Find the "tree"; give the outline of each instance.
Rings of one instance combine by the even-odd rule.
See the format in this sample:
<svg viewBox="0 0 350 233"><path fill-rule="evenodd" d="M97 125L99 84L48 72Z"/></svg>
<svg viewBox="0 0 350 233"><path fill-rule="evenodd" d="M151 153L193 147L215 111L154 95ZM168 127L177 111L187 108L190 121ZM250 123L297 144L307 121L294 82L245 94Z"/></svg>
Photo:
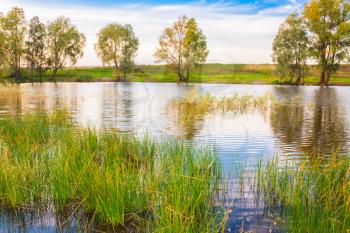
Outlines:
<svg viewBox="0 0 350 233"><path fill-rule="evenodd" d="M8 64L15 74L17 81L21 78L21 63L23 59L24 49L24 45L26 28L26 24L24 12L22 8L14 7L4 16L0 18L0 28L2 40L2 52L5 62Z"/></svg>
<svg viewBox="0 0 350 233"><path fill-rule="evenodd" d="M167 27L163 32L160 38L159 42L159 46L156 50L154 57L155 56L157 62L165 62L175 68L180 82L188 81L190 74L192 70L196 65L204 63L206 60L209 52L207 48L206 38L203 33L198 27L197 23L193 18L189 19L185 16L181 16L176 23L174 23L172 27Z"/></svg>
<svg viewBox="0 0 350 233"><path fill-rule="evenodd" d="M303 14L309 30L311 34L311 56L316 59L321 69L320 84L323 85L328 85L332 74L338 70L340 65L348 56L348 51L350 43L350 25L349 20L350 14L350 5L348 1L344 0L310 0L312 1L305 5L304 12Z"/></svg>
<svg viewBox="0 0 350 233"><path fill-rule="evenodd" d="M78 59L83 56L83 51L85 44L85 38L84 34L80 33L76 27L77 26L72 25L69 18L60 17L47 25L47 42L48 64L52 71L52 78L55 78L58 70L64 68L68 61L71 65L75 65Z"/></svg>
<svg viewBox="0 0 350 233"><path fill-rule="evenodd" d="M0 68L2 68L4 66L5 62L5 53L4 49L5 37L3 32L0 26ZM2 22L3 19L2 18L4 17L2 13L0 11L0 22ZM1 24L0 25L1 27Z"/></svg>
<svg viewBox="0 0 350 233"><path fill-rule="evenodd" d="M124 81L126 81L126 77L127 73L133 72L132 71L135 65L132 59L130 59L126 57L124 57L121 62L120 64L120 68L123 73Z"/></svg>
<svg viewBox="0 0 350 233"><path fill-rule="evenodd" d="M295 77L296 79L296 83L298 86L305 75L307 66L306 63L308 55L308 37L306 27L303 19L296 14L292 14L287 17L284 23L280 27L278 33L275 38L273 44L273 53L272 57L274 62L277 63L277 67L280 75L284 77L289 75L291 83Z"/></svg>
<svg viewBox="0 0 350 233"><path fill-rule="evenodd" d="M26 58L28 65L30 68L31 79L33 76L34 69L35 70L39 73L40 79L41 80L45 65L47 60L45 52L46 48L46 28L44 24L40 22L39 18L36 16L30 20L28 35L26 43Z"/></svg>
<svg viewBox="0 0 350 233"><path fill-rule="evenodd" d="M132 61L136 54L138 48L139 42L135 35L131 26L129 25L122 26L122 25L115 23L112 23L103 28L102 28L98 34L98 40L95 46L96 51L101 60L103 64L113 64L116 70L117 81L121 81L120 74L120 69L123 64L124 72L124 80L126 74L125 74Z"/></svg>
<svg viewBox="0 0 350 233"><path fill-rule="evenodd" d="M124 39L124 43L125 43L122 50L122 59L120 65L122 72L123 70L124 77L124 81L126 81L126 73L131 71L134 65L134 59L139 46L139 41L135 34L131 25L125 25L124 29L125 31Z"/></svg>

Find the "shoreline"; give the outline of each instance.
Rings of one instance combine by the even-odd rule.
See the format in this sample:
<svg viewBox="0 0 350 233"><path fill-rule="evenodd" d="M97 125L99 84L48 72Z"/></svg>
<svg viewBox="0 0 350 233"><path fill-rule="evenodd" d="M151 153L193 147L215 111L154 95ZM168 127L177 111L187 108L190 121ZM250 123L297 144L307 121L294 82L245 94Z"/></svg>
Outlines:
<svg viewBox="0 0 350 233"><path fill-rule="evenodd" d="M188 83L202 83L225 84L236 84L267 85L296 85L292 82L289 82L289 78L282 78L278 76L274 65L262 64L258 65L250 64L207 64L195 69L192 73ZM116 74L114 68L110 67L71 67L60 70L57 74L55 80L51 80L51 72L47 71L42 78L42 82L116 82ZM178 78L171 68L164 65L136 65L133 71L126 76L127 82L141 82L164 83L178 83ZM331 79L330 86L350 86L350 65L343 65L340 69ZM308 74L305 78L305 84L300 86L319 86L319 69L315 66L310 66ZM26 69L22 69L22 75L23 79L18 83L25 83L40 82L39 76L35 75L30 79L30 72ZM3 73L0 81L17 82L13 77L8 77L9 73Z"/></svg>
<svg viewBox="0 0 350 233"><path fill-rule="evenodd" d="M13 80L5 79L0 82L2 84L8 83L15 84L23 84L46 83L153 83L158 84L162 83L171 84L185 84L183 85L190 84L216 84L220 85L220 84L243 85L253 85L284 86L293 86L298 87L294 84L282 83L257 82L224 82L226 81L220 82L207 82L190 81L182 83L181 82L173 81L150 80L144 81L131 80L121 81L116 81L111 78L105 78L86 80L78 80L74 78L72 79L66 79L50 80L46 79L40 82L39 80L29 81L31 80L26 80L19 82ZM350 87L350 83L332 83L327 87ZM299 87L323 87L321 85L312 83L307 83L303 85L299 85Z"/></svg>

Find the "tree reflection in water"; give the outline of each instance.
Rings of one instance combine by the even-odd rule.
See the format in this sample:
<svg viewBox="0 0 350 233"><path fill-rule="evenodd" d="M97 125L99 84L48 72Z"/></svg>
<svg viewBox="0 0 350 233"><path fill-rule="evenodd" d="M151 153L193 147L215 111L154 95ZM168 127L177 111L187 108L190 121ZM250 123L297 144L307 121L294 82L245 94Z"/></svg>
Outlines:
<svg viewBox="0 0 350 233"><path fill-rule="evenodd" d="M271 109L270 118L270 125L275 136L278 140L283 153L287 155L297 154L294 152L299 151L299 154L308 154L316 157L333 154L332 152L337 151L341 154L347 153L347 146L348 136L342 107L338 99L337 94L333 88L320 88L315 90L310 100L305 97L301 91L296 91L293 95L302 95L298 101L290 101L285 104L277 105ZM285 93L283 88L274 88L276 96L292 96L291 93Z"/></svg>

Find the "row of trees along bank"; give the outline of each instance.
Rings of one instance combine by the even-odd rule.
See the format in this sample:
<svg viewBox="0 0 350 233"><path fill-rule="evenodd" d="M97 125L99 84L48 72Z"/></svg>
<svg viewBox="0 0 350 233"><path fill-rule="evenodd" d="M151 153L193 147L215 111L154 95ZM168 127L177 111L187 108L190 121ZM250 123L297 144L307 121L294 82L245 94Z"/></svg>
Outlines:
<svg viewBox="0 0 350 233"><path fill-rule="evenodd" d="M338 70L341 64L349 61L350 35L350 4L348 0L311 0L304 8L301 14L291 14L281 26L273 43L273 61L277 63L278 71L283 77L289 76L291 82L295 80L296 85L302 84L307 71L307 62L312 61L318 64L320 68L320 85L328 85L332 75ZM5 15L0 15L0 66L9 67L18 81L21 79L21 64L30 69L30 77L35 71L41 76L46 70L50 70L54 79L58 71L68 65L74 65L83 54L83 50L85 46L85 36L72 24L68 18L60 17L53 21L46 24L41 23L38 17L33 17L28 24L25 19L24 12L21 8L15 7ZM160 37L158 46L154 55L157 62L163 62L173 67L177 74L180 82L187 82L194 67L205 63L208 53L206 38L194 19L182 16L172 26L165 28ZM95 48L98 56L104 64L115 66L117 81L121 80L121 71L126 75L132 68L139 45L139 41L130 25L122 25L113 22L100 30Z"/></svg>
<svg viewBox="0 0 350 233"><path fill-rule="evenodd" d="M301 14L290 14L281 26L273 42L273 60L277 65L279 74L284 77L289 76L291 82L295 80L296 85L302 84L304 78L307 72L307 61L312 61L318 64L320 71L320 85L328 85L332 75L338 70L341 64L349 61L350 37L350 3L346 0L312 0L305 5Z"/></svg>
<svg viewBox="0 0 350 233"><path fill-rule="evenodd" d="M62 16L46 24L42 23L36 15L27 23L23 9L14 6L6 15L0 14L0 68L10 68L12 77L13 75L19 82L22 78L21 70L22 66L30 70L30 78L37 74L41 80L44 73L50 69L52 79L55 79L58 71L68 65L75 65L83 55L86 40L84 34L78 31L77 27L71 24L70 19ZM159 46L156 50L155 55L157 62L165 62L175 69L178 75L180 82L188 81L190 73L194 66L199 65L205 62L208 55L206 43L206 39L202 32L198 27L196 21L183 16L176 22L172 26L165 29L162 34L159 41ZM132 70L134 63L133 61L136 55L139 45L139 41L135 34L131 25L122 25L115 23L111 23L101 29L97 35L98 37L95 49L98 56L104 65L112 65L116 70L116 75L117 81L121 81L121 70L126 80L126 74Z"/></svg>
<svg viewBox="0 0 350 233"><path fill-rule="evenodd" d="M83 54L83 49L85 45L85 36L77 30L75 26L71 24L70 19L63 17L59 17L46 25L41 22L37 16L33 17L27 25L23 9L15 7L5 15L0 15L0 66L9 68L18 82L22 77L21 73L22 63L24 63L26 67L30 69L31 77L35 71L39 73L40 79L46 70L50 69L52 72L52 76L54 79L58 71L63 68L67 63L74 65Z"/></svg>

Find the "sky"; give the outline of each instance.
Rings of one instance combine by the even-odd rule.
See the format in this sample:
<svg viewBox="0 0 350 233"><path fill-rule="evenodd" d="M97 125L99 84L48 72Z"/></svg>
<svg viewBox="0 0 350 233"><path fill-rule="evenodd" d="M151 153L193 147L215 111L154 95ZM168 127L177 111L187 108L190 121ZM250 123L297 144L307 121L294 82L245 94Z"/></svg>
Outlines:
<svg viewBox="0 0 350 233"><path fill-rule="evenodd" d="M141 43L135 60L136 64L155 64L153 54L158 44L159 38L164 28L171 25L182 15L195 18L207 39L207 45L210 52L207 61L209 63L246 63L250 64L271 63L271 53L273 39L280 25L288 14L300 10L306 0L204 0L196 1L174 0L129 0L50 0L0 0L0 12L5 13L14 6L22 7L25 11L27 20L34 16L38 16L42 21L46 23L62 15L70 18L72 23L82 32L86 35L86 46L83 57L78 62L77 66L97 66L101 64L95 52L96 35L102 27L109 23L113 22L132 25Z"/></svg>

